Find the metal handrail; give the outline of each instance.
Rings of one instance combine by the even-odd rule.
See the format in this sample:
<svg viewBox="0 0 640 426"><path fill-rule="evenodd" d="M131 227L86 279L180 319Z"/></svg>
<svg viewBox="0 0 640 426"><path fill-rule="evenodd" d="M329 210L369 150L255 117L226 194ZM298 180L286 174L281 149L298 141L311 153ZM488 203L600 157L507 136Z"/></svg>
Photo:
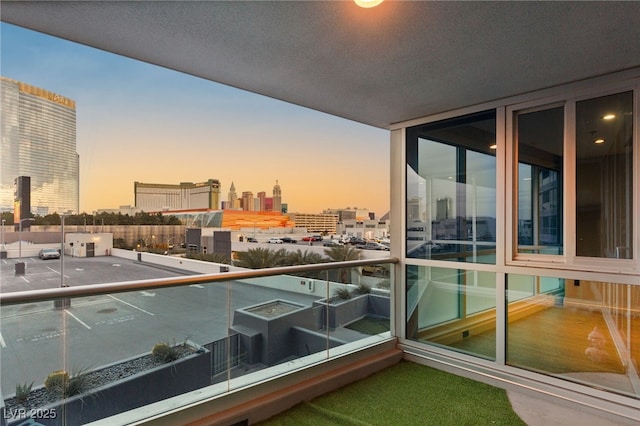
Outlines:
<svg viewBox="0 0 640 426"><path fill-rule="evenodd" d="M224 282L234 280L291 274L302 272L339 269L382 264L397 264L400 259L393 257L385 258L312 264L241 271L168 278L128 281L112 283L83 285L83 286L0 293L0 306L47 301L75 297L83 297L143 290L185 286L189 285L205 283Z"/></svg>

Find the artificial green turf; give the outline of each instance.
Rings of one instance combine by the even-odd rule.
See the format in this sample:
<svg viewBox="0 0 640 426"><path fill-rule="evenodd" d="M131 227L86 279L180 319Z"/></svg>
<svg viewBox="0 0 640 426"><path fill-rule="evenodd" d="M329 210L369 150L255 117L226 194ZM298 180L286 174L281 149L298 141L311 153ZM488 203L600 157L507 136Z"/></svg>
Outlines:
<svg viewBox="0 0 640 426"><path fill-rule="evenodd" d="M376 335L384 332L389 331L390 327L389 328L390 320L387 318L379 318L365 317L361 319L350 324L344 327L346 328L357 331L364 334L371 335Z"/></svg>
<svg viewBox="0 0 640 426"><path fill-rule="evenodd" d="M504 390L407 361L403 361L398 364L357 382L306 403L300 404L287 411L260 423L261 426L290 425L435 425L441 426L480 425L504 425L513 426L525 424L513 411Z"/></svg>

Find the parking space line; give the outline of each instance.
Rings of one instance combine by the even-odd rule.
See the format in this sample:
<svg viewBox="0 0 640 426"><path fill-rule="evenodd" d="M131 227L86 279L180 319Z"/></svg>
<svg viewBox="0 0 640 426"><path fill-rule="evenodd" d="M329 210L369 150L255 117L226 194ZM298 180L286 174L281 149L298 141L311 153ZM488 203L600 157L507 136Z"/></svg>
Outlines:
<svg viewBox="0 0 640 426"><path fill-rule="evenodd" d="M26 277L22 276L21 277L22 279L28 283L30 283L30 282Z"/></svg>
<svg viewBox="0 0 640 426"><path fill-rule="evenodd" d="M60 275L60 272L48 266L45 268L47 268L51 271L59 275ZM65 278L69 278L69 276L68 275L64 275Z"/></svg>
<svg viewBox="0 0 640 426"><path fill-rule="evenodd" d="M122 303L140 311L147 314L151 316L155 316L155 314L145 310L132 304L125 301L114 296L110 295L107 295L110 297Z"/></svg>
<svg viewBox="0 0 640 426"><path fill-rule="evenodd" d="M88 325L81 320L68 310L65 310L65 313L72 317L74 319L82 325L88 329L91 329L91 326Z"/></svg>
<svg viewBox="0 0 640 426"><path fill-rule="evenodd" d="M1 332L0 333L0 347L5 348L6 348L6 344Z"/></svg>

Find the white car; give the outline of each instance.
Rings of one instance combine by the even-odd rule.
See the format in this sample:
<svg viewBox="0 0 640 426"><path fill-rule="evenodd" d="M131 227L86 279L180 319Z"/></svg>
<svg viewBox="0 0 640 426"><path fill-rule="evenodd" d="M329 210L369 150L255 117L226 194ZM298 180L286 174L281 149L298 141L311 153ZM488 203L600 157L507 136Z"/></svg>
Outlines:
<svg viewBox="0 0 640 426"><path fill-rule="evenodd" d="M60 253L57 249L51 248L45 248L40 250L39 254L39 258L44 260L47 259L59 259L60 257Z"/></svg>
<svg viewBox="0 0 640 426"><path fill-rule="evenodd" d="M269 244L283 244L283 243L282 239L276 238L270 238L268 241Z"/></svg>

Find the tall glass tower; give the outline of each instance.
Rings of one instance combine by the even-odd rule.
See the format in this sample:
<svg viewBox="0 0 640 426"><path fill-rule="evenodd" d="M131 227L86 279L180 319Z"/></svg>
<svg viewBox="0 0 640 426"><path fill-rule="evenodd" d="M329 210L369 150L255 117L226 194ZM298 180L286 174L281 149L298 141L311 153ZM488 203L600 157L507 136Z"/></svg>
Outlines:
<svg viewBox="0 0 640 426"><path fill-rule="evenodd" d="M52 213L77 213L79 209L79 159L76 150L76 114L75 101L52 92L0 76L1 119L0 168L0 211L13 211L14 193L14 180L19 176L29 176L31 183L31 209L33 213L44 215Z"/></svg>

